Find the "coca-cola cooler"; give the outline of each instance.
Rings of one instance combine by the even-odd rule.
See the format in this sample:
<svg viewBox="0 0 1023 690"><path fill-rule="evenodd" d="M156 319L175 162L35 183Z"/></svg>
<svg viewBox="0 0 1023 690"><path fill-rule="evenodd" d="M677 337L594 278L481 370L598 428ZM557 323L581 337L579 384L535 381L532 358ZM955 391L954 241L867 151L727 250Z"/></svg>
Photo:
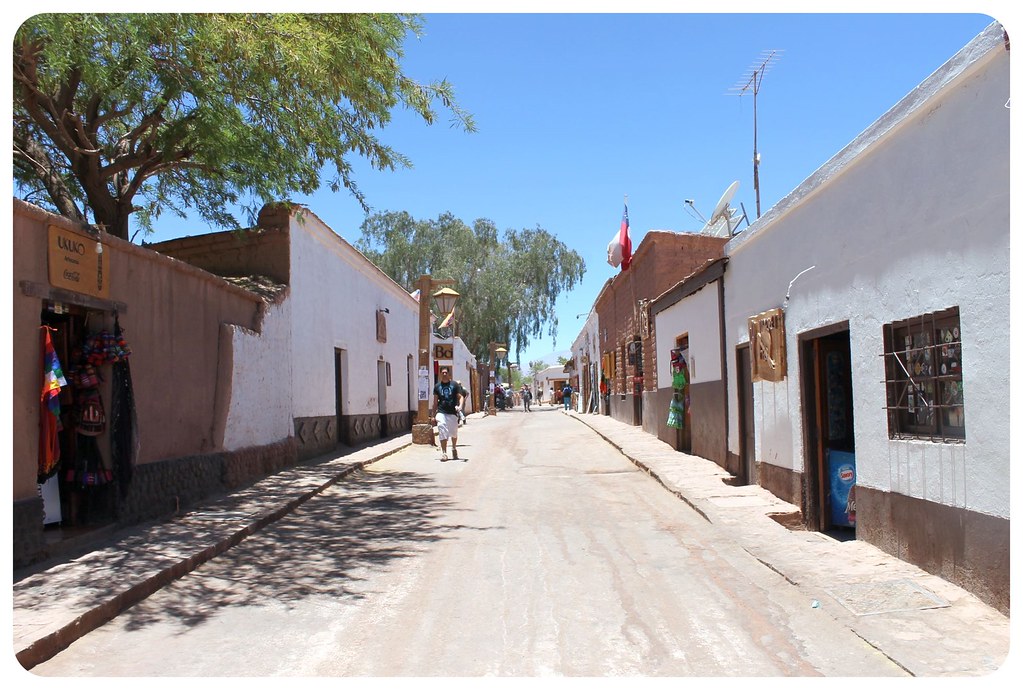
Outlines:
<svg viewBox="0 0 1023 690"><path fill-rule="evenodd" d="M830 488L829 500L830 506L830 520L832 525L836 526L855 527L855 484L856 480L855 463L855 454L851 452L828 450L828 466L827 470Z"/></svg>

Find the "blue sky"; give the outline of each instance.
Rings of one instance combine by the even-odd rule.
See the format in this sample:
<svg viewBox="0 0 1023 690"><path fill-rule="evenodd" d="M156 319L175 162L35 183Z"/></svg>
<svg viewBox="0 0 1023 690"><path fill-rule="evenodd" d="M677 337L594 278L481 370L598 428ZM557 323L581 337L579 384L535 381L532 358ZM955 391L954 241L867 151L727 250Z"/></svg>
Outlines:
<svg viewBox="0 0 1023 690"><path fill-rule="evenodd" d="M413 160L414 169L380 173L358 162L355 177L374 211L407 211L417 218L432 218L449 211L469 224L480 216L493 220L500 229L543 227L582 255L588 268L583 282L559 300L557 338L543 337L532 342L519 354L523 366L535 358L551 362L571 345L604 282L618 271L606 263L606 245L618 228L627 194L634 250L649 229L698 232L703 224L684 207L687 198L706 216L732 181L740 181L732 206L743 205L752 222L756 217L752 162L754 117L752 92L739 98L730 92L769 50L779 50L764 78L756 101L761 209L763 214L985 28L992 18L984 14L450 14L426 14L425 36L406 45L405 71L421 82L445 77L453 83L460 104L475 115L479 131L472 135L450 127L447 113L432 127L401 111L379 136ZM352 196L327 192L297 198L348 241L358 240L364 213ZM165 217L150 242L207 231L201 224Z"/></svg>

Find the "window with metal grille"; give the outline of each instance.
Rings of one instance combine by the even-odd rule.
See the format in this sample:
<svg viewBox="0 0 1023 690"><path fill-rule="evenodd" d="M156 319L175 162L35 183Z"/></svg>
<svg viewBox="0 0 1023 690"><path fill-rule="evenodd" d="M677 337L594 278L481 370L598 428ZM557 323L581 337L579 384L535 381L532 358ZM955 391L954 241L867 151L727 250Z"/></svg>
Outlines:
<svg viewBox="0 0 1023 690"><path fill-rule="evenodd" d="M884 325L884 351L889 438L920 438L946 442L963 442L966 435L965 424L962 364L962 338L958 307Z"/></svg>

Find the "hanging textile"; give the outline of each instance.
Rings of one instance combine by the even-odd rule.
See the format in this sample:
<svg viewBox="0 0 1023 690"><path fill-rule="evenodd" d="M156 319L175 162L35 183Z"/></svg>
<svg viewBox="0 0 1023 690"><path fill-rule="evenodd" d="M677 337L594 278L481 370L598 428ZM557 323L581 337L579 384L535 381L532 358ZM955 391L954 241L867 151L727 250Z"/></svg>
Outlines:
<svg viewBox="0 0 1023 690"><path fill-rule="evenodd" d="M50 333L52 329L47 326L41 326L42 334L42 345L43 377L40 405L40 432L38 462L38 482L42 483L55 473L60 459L60 448L57 433L61 429L59 396L61 388L67 386L58 357L55 351Z"/></svg>
<svg viewBox="0 0 1023 690"><path fill-rule="evenodd" d="M673 428L680 429L684 427L686 415L689 405L688 387L690 380L690 376L687 363L681 347L670 350L670 369L672 376L672 385L674 392L669 409L668 426Z"/></svg>
<svg viewBox="0 0 1023 690"><path fill-rule="evenodd" d="M126 359L131 353L130 349L122 336L118 333L111 334L104 330L89 337L84 344L82 353L87 363L94 366L98 366L109 363L115 363Z"/></svg>
<svg viewBox="0 0 1023 690"><path fill-rule="evenodd" d="M684 425L684 407L682 402L675 397L673 397L670 404L667 424L670 428L681 429Z"/></svg>
<svg viewBox="0 0 1023 690"><path fill-rule="evenodd" d="M671 359L672 387L677 390L681 390L689 383L689 375L687 363L681 349L673 349L671 352Z"/></svg>
<svg viewBox="0 0 1023 690"><path fill-rule="evenodd" d="M111 420L111 454L122 497L126 494L132 477L140 444L132 381L128 358L130 351L124 339L122 331L115 312L115 329L114 336L121 350L122 354L113 365Z"/></svg>
<svg viewBox="0 0 1023 690"><path fill-rule="evenodd" d="M65 481L84 487L99 486L109 483L113 478L113 472L106 467L95 436L78 433L77 438L77 452L73 467L68 469L65 474Z"/></svg>

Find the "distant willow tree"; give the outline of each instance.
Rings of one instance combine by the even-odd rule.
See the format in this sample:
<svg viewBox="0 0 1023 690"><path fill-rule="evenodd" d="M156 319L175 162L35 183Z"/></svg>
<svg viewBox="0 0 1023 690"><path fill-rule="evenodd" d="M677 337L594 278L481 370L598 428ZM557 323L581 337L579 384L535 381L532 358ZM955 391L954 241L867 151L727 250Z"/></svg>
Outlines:
<svg viewBox="0 0 1023 690"><path fill-rule="evenodd" d="M406 212L387 212L370 215L363 223L356 247L397 282L411 291L421 275L454 279L460 296L455 312L457 332L472 353L481 361L489 360L489 342L504 342L509 350L509 359L515 361L532 339L547 334L556 339L558 322L554 304L561 293L573 288L583 277L586 265L581 257L544 228L499 231L490 219L478 219L470 226L450 213L441 214L436 220L416 220Z"/></svg>
<svg viewBox="0 0 1023 690"><path fill-rule="evenodd" d="M474 132L474 120L454 103L452 88L445 80L423 85L406 76L400 66L405 38L422 34L422 18L414 14L138 14L41 14L30 18L15 32L13 56L13 162L15 182L22 197L75 220L100 224L110 233L128 240L130 219L146 232L164 211L184 217L189 209L216 227L241 228L230 208L242 205L250 214L268 201L286 201L293 193L311 194L325 184L335 192L345 187L369 211L352 175L352 157L362 157L380 171L410 166L408 159L376 138L398 105L419 115L428 124L435 122L438 101L452 113L453 124Z"/></svg>

